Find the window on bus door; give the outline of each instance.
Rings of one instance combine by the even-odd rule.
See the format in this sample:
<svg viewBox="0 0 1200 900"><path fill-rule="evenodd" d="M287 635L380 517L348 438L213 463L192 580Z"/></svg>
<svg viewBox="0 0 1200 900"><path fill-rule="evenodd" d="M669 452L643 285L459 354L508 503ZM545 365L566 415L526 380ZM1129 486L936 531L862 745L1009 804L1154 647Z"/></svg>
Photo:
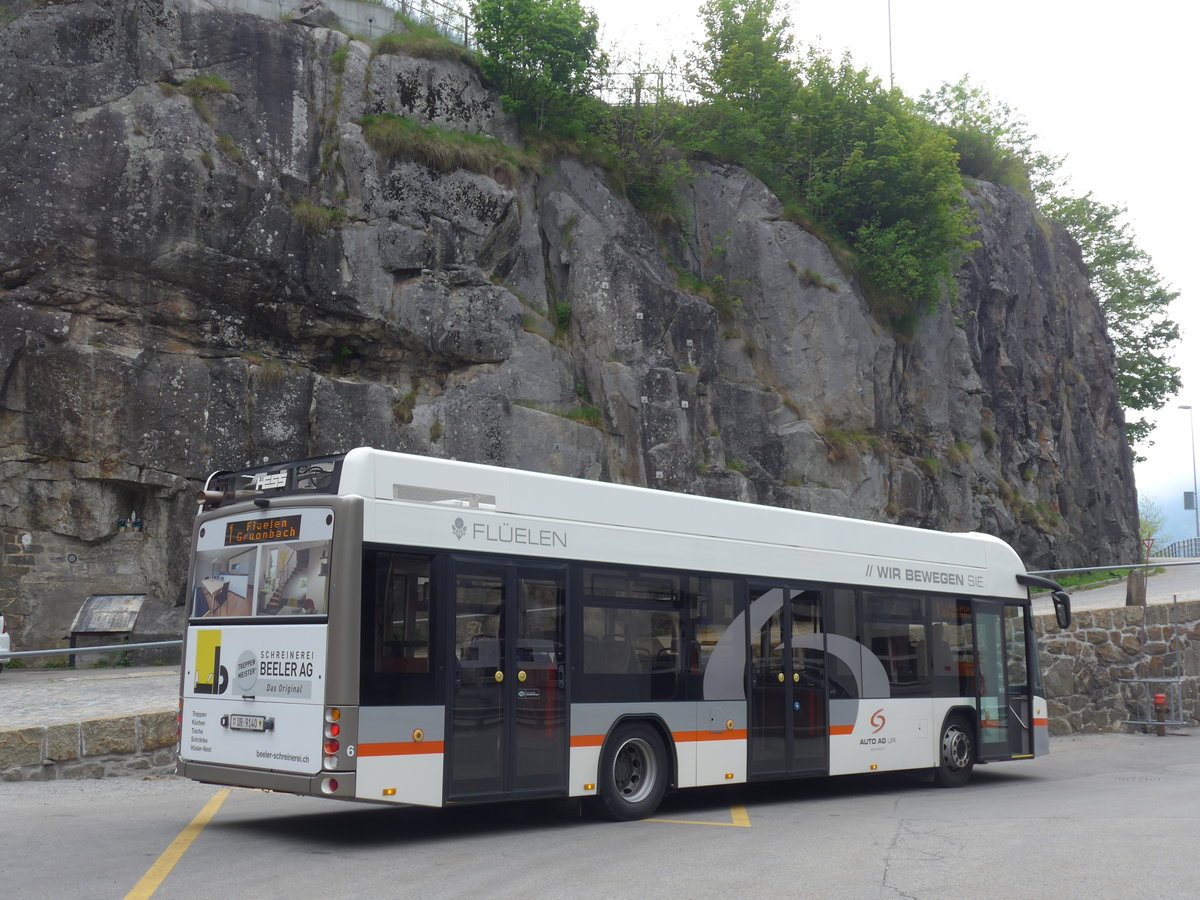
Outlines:
<svg viewBox="0 0 1200 900"><path fill-rule="evenodd" d="M590 567L582 569L582 677L575 682L577 699L599 701L665 700L678 699L682 690L682 595L679 575L657 571Z"/></svg>
<svg viewBox="0 0 1200 900"><path fill-rule="evenodd" d="M227 547L197 552L192 587L192 617L197 618L240 617L327 616L327 585L330 541L308 541Z"/></svg>
<svg viewBox="0 0 1200 900"><path fill-rule="evenodd" d="M1029 689L1029 671L1027 650L1028 646L1026 621L1027 611L1021 607L1014 605L1005 605L1006 622L1005 627L1005 658L1007 662L1007 681L1010 692L1024 695Z"/></svg>
<svg viewBox="0 0 1200 900"><path fill-rule="evenodd" d="M863 592L862 640L865 650L875 655L886 671L892 696L930 696L931 685L924 596L878 592Z"/></svg>

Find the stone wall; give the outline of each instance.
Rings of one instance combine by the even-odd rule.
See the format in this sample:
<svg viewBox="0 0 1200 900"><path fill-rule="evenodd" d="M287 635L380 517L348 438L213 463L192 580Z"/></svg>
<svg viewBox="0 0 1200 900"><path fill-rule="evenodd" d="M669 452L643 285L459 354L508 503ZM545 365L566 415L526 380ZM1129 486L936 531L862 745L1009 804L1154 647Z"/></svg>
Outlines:
<svg viewBox="0 0 1200 900"><path fill-rule="evenodd" d="M1192 726L1200 724L1200 601L1075 612L1070 629L1059 630L1051 614L1035 616L1043 678L1049 706L1050 729L1053 734L1088 733L1120 731L1127 720L1145 718L1146 710L1138 711L1137 685L1122 684L1121 679L1181 678L1182 719Z"/></svg>
<svg viewBox="0 0 1200 900"><path fill-rule="evenodd" d="M162 773L173 772L176 757L177 729L176 714L168 711L138 715L101 718L81 722L0 730L0 781L53 780L63 778L97 778L116 775Z"/></svg>
<svg viewBox="0 0 1200 900"><path fill-rule="evenodd" d="M162 602L162 584L148 574L163 568L155 537L146 531L117 531L103 541L86 541L76 537L39 530L0 527L0 610L15 637L13 650L67 648L73 620L90 594L144 594L148 598L137 618L135 635L79 639L80 646L179 639L182 629L181 594ZM178 652L132 651L131 661L141 664L178 660ZM25 665L44 665L54 657L26 659ZM82 664L86 665L100 657L89 653ZM35 621L39 623L36 632L26 626Z"/></svg>

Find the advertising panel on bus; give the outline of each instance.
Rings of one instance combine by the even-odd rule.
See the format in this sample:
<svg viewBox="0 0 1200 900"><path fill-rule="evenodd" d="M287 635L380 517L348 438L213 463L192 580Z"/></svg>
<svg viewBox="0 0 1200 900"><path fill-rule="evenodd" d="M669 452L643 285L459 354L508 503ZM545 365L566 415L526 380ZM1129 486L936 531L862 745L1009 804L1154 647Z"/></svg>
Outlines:
<svg viewBox="0 0 1200 900"><path fill-rule="evenodd" d="M313 774L320 770L323 715L326 625L297 625L285 628L253 625L205 626L190 628L183 684L183 713L180 754L186 760Z"/></svg>

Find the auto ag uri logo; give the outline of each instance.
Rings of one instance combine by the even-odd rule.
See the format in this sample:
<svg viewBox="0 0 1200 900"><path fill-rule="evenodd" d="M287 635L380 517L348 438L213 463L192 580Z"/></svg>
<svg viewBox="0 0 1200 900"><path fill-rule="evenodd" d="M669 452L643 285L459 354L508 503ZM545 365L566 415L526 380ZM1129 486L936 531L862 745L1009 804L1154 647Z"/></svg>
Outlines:
<svg viewBox="0 0 1200 900"><path fill-rule="evenodd" d="M883 709L879 709L874 712L870 719L870 724L875 727L873 733L877 733L885 727L886 723L886 718L883 713Z"/></svg>

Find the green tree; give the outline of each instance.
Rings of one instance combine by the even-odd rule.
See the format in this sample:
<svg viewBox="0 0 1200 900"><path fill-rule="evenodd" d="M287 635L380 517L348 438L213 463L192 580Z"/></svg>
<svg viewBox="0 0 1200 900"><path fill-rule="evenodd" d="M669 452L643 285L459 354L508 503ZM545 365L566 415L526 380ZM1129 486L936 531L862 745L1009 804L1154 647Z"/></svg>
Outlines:
<svg viewBox="0 0 1200 900"><path fill-rule="evenodd" d="M1158 504L1148 498L1142 497L1139 501L1139 526L1140 536L1143 541L1153 539L1159 550L1174 539L1165 533L1167 518L1166 514Z"/></svg>
<svg viewBox="0 0 1200 900"><path fill-rule="evenodd" d="M776 0L707 0L701 10L706 36L689 59L688 79L703 101L683 118L675 136L686 151L711 153L744 164L789 203L803 208L804 218L836 233L853 249L868 280L876 312L900 326L934 307L971 244L972 216L966 204L951 140L915 110L899 91L882 89L879 80L852 66L848 54L835 64L825 52L813 49L797 61L787 18L777 11Z"/></svg>
<svg viewBox="0 0 1200 900"><path fill-rule="evenodd" d="M1007 104L995 99L986 91L970 83L968 76L964 76L956 84L945 83L935 91L926 91L917 102L917 109L944 128L954 141L963 174L1015 188L1044 204L1058 191L1058 174L1064 158L1051 156L1036 148L1037 135L1031 132L1027 121Z"/></svg>
<svg viewBox="0 0 1200 900"><path fill-rule="evenodd" d="M1047 205L1047 215L1064 225L1081 246L1093 290L1097 294L1116 353L1119 400L1126 409L1139 412L1160 409L1182 386L1178 368L1170 363L1170 352L1181 336L1178 324L1169 318L1169 306L1179 293L1166 287L1148 255L1137 244L1132 229L1125 220L1126 208L1100 203L1090 193L1080 198L1055 198ZM1132 446L1147 441L1153 426L1146 419L1130 419L1126 425L1126 434Z"/></svg>
<svg viewBox="0 0 1200 900"><path fill-rule="evenodd" d="M499 88L504 106L524 124L542 132L551 122L558 131L571 131L606 66L606 57L597 44L598 21L594 13L583 8L577 0L475 0L472 6L476 43L481 53L481 71Z"/></svg>
<svg viewBox="0 0 1200 900"><path fill-rule="evenodd" d="M846 54L836 64L825 52L812 49L798 67L804 82L795 109L795 139L789 168L798 198L816 218L831 225L850 242L870 280L901 302L899 311L911 314L930 311L945 292L951 276L973 245L968 239L974 229L950 139L915 110L899 90L887 90L866 70L855 69Z"/></svg>
<svg viewBox="0 0 1200 900"><path fill-rule="evenodd" d="M788 60L795 49L787 17L778 13L775 0L707 0L700 10L707 37L689 57L686 73L691 85L703 102L685 118L685 149L699 150L735 159L771 182L782 168L793 108L799 87L795 66Z"/></svg>

